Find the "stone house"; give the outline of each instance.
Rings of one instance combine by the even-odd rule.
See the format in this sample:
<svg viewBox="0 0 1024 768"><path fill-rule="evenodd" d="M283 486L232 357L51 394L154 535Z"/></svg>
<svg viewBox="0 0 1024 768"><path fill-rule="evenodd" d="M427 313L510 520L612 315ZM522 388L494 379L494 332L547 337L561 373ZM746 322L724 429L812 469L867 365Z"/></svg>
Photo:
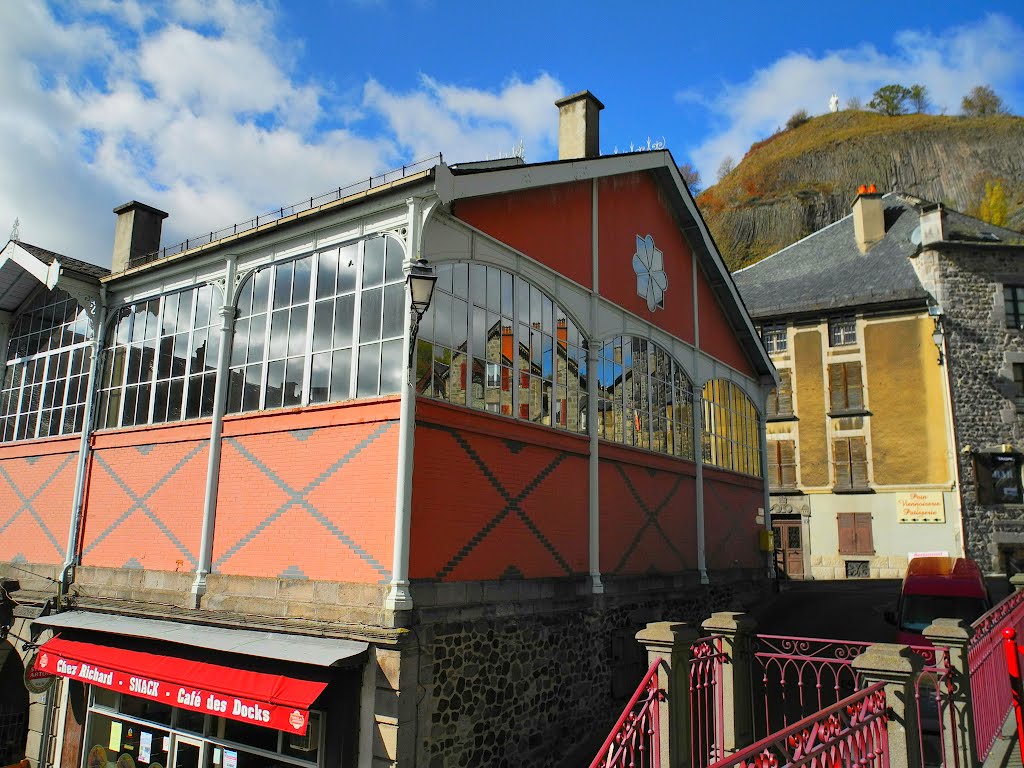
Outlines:
<svg viewBox="0 0 1024 768"><path fill-rule="evenodd" d="M597 100L585 92L562 102L560 160L527 165L518 160L448 165L439 158L161 251L162 211L134 201L118 209L111 274L11 242L0 260L0 277L22 286L0 296L11 325L3 404L7 438L0 447L0 575L20 580L3 671L38 692L4 689L2 706L21 709L32 768L129 768L136 765L218 768L550 764L580 759L592 735L599 743L643 671L635 630L666 615L695 618L758 593L768 581L763 404L775 371L668 152L597 156ZM432 300L420 319L413 310L407 274L425 267L437 278Z"/></svg>
<svg viewBox="0 0 1024 768"><path fill-rule="evenodd" d="M733 276L779 372L781 384L768 400L769 478L779 566L793 578L900 577L913 554L969 555L993 573L1021 554L1012 546L1024 541L1014 523L1024 508L1012 489L997 503L989 489L976 487L976 473L1010 468L1018 489L1020 481L1018 405L1024 381L1019 332L1012 324L1016 286L1024 282L1021 235L901 193L879 194L861 189L850 215Z"/></svg>

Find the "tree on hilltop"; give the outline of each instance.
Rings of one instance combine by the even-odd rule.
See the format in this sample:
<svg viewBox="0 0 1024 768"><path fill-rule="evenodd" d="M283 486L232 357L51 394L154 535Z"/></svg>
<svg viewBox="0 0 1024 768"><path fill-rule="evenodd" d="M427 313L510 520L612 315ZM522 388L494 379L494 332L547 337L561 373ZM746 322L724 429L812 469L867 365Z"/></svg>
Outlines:
<svg viewBox="0 0 1024 768"><path fill-rule="evenodd" d="M931 107L931 102L927 92L927 88L923 85L915 84L910 87L909 100L914 112L918 114L923 114L928 112Z"/></svg>
<svg viewBox="0 0 1024 768"><path fill-rule="evenodd" d="M691 163L687 161L678 166L679 173L686 184L691 194L695 196L699 194L701 190L701 178L700 173Z"/></svg>
<svg viewBox="0 0 1024 768"><path fill-rule="evenodd" d="M867 107L887 116L896 116L906 114L907 110L906 103L913 97L913 91L905 86L897 84L889 84L877 89Z"/></svg>
<svg viewBox="0 0 1024 768"><path fill-rule="evenodd" d="M989 85L980 85L972 88L970 92L963 97L961 104L961 112L964 116L973 117L980 117L1004 114L1009 113L1003 101Z"/></svg>

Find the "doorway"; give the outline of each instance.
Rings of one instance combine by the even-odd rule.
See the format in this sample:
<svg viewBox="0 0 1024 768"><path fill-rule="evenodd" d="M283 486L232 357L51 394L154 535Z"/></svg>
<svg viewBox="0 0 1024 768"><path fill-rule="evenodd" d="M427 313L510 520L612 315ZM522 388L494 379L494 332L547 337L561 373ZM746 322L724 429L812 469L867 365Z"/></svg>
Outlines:
<svg viewBox="0 0 1024 768"><path fill-rule="evenodd" d="M772 523L775 536L775 561L776 569L784 578L797 579L804 579L804 563L802 523L798 515L795 519L774 519Z"/></svg>
<svg viewBox="0 0 1024 768"><path fill-rule="evenodd" d="M174 734L174 748L169 768L206 768L206 762L204 758L205 744L202 739L191 738L178 734Z"/></svg>

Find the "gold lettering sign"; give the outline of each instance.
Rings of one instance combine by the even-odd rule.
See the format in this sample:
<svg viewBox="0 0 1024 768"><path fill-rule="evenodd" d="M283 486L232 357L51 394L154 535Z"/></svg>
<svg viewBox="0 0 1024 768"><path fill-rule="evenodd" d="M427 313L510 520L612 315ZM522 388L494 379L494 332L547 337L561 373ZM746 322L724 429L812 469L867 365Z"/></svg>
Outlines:
<svg viewBox="0 0 1024 768"><path fill-rule="evenodd" d="M945 518L943 494L939 492L925 492L900 494L896 496L897 515L899 523L940 523L945 522Z"/></svg>

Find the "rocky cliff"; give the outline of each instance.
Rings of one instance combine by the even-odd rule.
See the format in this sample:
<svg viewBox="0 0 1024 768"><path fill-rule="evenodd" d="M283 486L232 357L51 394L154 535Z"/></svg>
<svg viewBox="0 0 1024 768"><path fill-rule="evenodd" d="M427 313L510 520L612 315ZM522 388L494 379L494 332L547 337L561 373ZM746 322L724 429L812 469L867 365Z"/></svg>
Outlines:
<svg viewBox="0 0 1024 768"><path fill-rule="evenodd" d="M921 115L890 117L863 111L846 111L813 118L797 128L785 130L753 146L733 171L698 196L697 203L727 263L732 270L754 262L849 214L858 185L875 183L880 191L903 191L927 200L941 202L971 215L979 215L987 187L998 182L1005 200L1005 227L1024 231L1024 118L1009 116L970 118Z"/></svg>

